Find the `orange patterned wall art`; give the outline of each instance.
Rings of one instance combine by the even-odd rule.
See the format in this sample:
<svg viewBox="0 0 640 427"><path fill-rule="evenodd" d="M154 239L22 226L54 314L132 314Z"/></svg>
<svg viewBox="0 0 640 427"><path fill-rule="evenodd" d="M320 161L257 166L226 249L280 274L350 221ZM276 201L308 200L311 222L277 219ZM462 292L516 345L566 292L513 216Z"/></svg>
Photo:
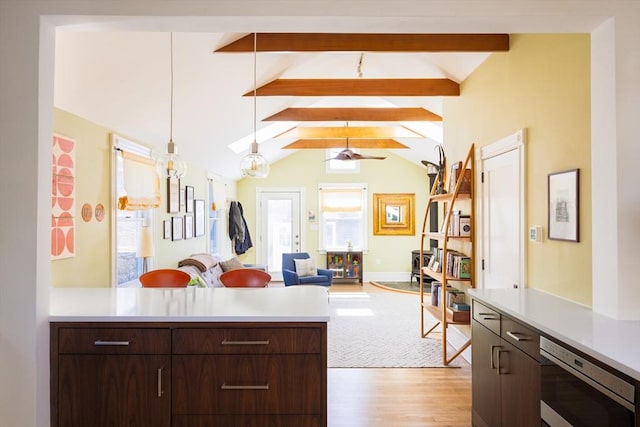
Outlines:
<svg viewBox="0 0 640 427"><path fill-rule="evenodd" d="M52 209L51 252L52 260L71 257L75 255L75 187L76 183L75 176L76 167L75 162L75 140L63 136L53 135L52 191Z"/></svg>

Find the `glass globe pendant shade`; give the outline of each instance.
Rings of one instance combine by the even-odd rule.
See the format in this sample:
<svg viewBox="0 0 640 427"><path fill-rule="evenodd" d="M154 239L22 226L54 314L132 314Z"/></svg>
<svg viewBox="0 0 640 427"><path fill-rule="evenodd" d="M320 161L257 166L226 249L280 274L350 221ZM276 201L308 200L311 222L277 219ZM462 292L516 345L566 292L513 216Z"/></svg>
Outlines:
<svg viewBox="0 0 640 427"><path fill-rule="evenodd" d="M266 178L269 174L270 167L266 159L262 155L258 153L258 146L257 142L253 142L251 148L251 153L248 154L241 160L240 167L243 177L260 178Z"/></svg>
<svg viewBox="0 0 640 427"><path fill-rule="evenodd" d="M167 146L167 152L160 157L158 164L158 173L162 176L169 178L175 178L179 179L185 176L187 171L187 162L177 153L177 148L171 139Z"/></svg>

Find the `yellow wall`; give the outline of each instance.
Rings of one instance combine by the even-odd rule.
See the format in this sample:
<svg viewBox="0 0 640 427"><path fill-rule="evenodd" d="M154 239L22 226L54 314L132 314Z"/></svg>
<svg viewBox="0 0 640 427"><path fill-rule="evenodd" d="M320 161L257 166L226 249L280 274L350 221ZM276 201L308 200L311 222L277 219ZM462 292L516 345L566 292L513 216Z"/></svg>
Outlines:
<svg viewBox="0 0 640 427"><path fill-rule="evenodd" d="M428 183L426 168L407 161L389 151L366 150L366 154L387 156L386 160L370 160L360 161L360 174L326 174L325 169L325 150L301 150L271 165L270 176L263 180L242 179L238 184L238 198L243 206L246 220L251 230L255 230L256 206L256 187L304 187L306 196L306 209L315 212L318 220L318 183L366 183L368 187L368 236L369 250L364 256L364 267L365 275L369 272L407 272L407 281L411 270L411 251L420 248L419 235L421 231L424 210L427 201ZM374 193L415 193L416 218L416 236L373 236L373 207L372 202ZM305 242L304 250L316 255L317 266L326 266L326 259L318 251L318 222L312 223L307 220L307 213L303 211ZM253 262L255 258L255 247L240 258L247 262Z"/></svg>
<svg viewBox="0 0 640 427"><path fill-rule="evenodd" d="M54 132L75 139L76 143L76 206L76 253L74 257L51 261L51 282L53 287L109 287L111 283L111 188L111 130L59 109L54 109ZM186 215L183 206L179 214L168 214L166 207L166 180L161 179L161 206L155 210L154 238L156 247L156 255L153 260L153 268L177 268L177 262L193 253L207 252L207 235L187 240L176 241L164 240L162 222L174 215ZM181 189L186 185L194 186L195 199L205 199L205 203L208 207L207 175L203 169L189 164L188 174L181 182ZM98 223L95 218L85 223L80 217L80 211L83 203L89 203L93 207L99 203L105 205L105 219Z"/></svg>
<svg viewBox="0 0 640 427"><path fill-rule="evenodd" d="M73 257L51 261L51 281L53 287L108 287L110 283L110 223L111 219L110 202L110 142L108 130L62 110L54 109L54 132L75 139L76 145L75 225L76 253ZM94 208L99 203L105 206L105 216L103 221L99 222L93 217L91 221L85 222L79 217L83 203L88 203Z"/></svg>
<svg viewBox="0 0 640 427"><path fill-rule="evenodd" d="M520 128L527 128L526 228L532 225L543 225L545 237L542 243L527 242L527 285L591 306L591 167L590 144L590 44L589 34L568 35L512 35L510 52L493 54L461 84L461 97L444 100L444 126L445 146L448 156L460 157L472 141L480 148L511 134ZM547 174L580 167L580 243L547 240Z"/></svg>
<svg viewBox="0 0 640 427"><path fill-rule="evenodd" d="M208 224L208 217L205 218L205 235L188 239L173 241L170 239L163 239L163 220L170 220L174 216L179 216L183 217L183 222L186 214L184 206L180 205L180 212L173 214L167 213L167 201L166 196L167 192L167 179L161 179L161 206L155 209L155 220L154 235L156 251L153 268L176 268L179 261L194 253L202 253L207 252ZM207 174L205 170L197 167L190 163L185 178L181 179L180 186L181 194L184 194L184 189L186 185L194 187L194 199L205 199L205 208L209 206L209 203Z"/></svg>

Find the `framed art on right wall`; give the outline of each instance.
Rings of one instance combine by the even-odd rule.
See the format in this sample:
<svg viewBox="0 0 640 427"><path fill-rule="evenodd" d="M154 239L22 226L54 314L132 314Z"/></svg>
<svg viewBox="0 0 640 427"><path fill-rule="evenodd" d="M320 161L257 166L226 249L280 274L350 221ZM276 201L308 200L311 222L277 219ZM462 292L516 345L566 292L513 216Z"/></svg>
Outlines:
<svg viewBox="0 0 640 427"><path fill-rule="evenodd" d="M565 171L548 174L548 238L551 240L558 240L574 242L579 242L579 168Z"/></svg>

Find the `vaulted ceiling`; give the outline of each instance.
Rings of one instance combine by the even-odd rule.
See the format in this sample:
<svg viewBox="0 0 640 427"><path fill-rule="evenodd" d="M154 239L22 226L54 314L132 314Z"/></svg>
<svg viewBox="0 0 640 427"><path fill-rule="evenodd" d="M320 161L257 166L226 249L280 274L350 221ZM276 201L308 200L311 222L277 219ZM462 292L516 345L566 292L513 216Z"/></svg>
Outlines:
<svg viewBox="0 0 640 427"><path fill-rule="evenodd" d="M347 136L351 148L370 149L387 149L418 164L423 159L435 158L434 146L442 141L442 102L444 97L459 96L459 84L492 52L503 52L509 50L509 36L504 34L360 34L260 33L254 38L253 34L207 33L173 33L173 112L171 108L171 33L145 32L95 32L58 30L56 49L55 106L117 131L124 136L150 144L162 152L169 138L171 116L173 121L173 139L184 157L218 174L232 178L239 178L239 163L253 139L254 101L260 151L272 163L298 149L343 148Z"/></svg>

